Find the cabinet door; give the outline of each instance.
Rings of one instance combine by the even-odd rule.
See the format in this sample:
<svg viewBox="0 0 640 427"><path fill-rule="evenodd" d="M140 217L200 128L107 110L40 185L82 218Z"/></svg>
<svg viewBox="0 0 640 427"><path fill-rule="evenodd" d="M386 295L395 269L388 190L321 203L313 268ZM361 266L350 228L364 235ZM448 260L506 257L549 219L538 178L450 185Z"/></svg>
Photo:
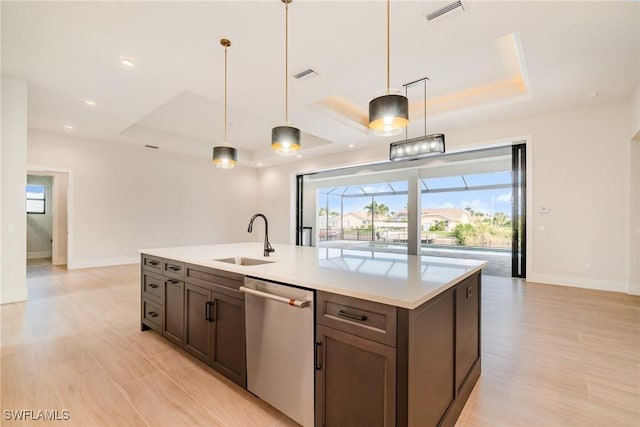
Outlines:
<svg viewBox="0 0 640 427"><path fill-rule="evenodd" d="M459 285L456 292L456 390L459 390L464 380L476 361L480 356L479 327L479 288L478 277L474 276Z"/></svg>
<svg viewBox="0 0 640 427"><path fill-rule="evenodd" d="M213 292L212 337L212 351L211 366L241 386L246 387L245 335L245 301Z"/></svg>
<svg viewBox="0 0 640 427"><path fill-rule="evenodd" d="M185 314L186 322L184 341L186 349L195 356L209 364L211 357L211 314L212 310L211 291L187 283L185 286Z"/></svg>
<svg viewBox="0 0 640 427"><path fill-rule="evenodd" d="M316 329L316 426L369 426L394 426L396 417L396 349L385 345L317 324Z"/></svg>
<svg viewBox="0 0 640 427"><path fill-rule="evenodd" d="M183 344L184 326L184 282L173 279L166 279L164 282L165 301L164 306L164 323L163 336L179 344Z"/></svg>

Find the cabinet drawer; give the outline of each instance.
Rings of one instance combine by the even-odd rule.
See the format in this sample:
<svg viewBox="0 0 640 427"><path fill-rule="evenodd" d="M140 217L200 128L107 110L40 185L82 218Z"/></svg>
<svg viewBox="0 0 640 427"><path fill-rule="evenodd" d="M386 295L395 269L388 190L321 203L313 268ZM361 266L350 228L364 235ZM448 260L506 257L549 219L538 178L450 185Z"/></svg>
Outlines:
<svg viewBox="0 0 640 427"><path fill-rule="evenodd" d="M238 290L244 283L244 276L239 274L202 266L190 264L185 264L185 282L193 284L207 289L216 292L235 298L244 300L244 293Z"/></svg>
<svg viewBox="0 0 640 427"><path fill-rule="evenodd" d="M164 286L164 279L160 276L150 273L143 271L142 280L142 294L143 298L149 299L161 304Z"/></svg>
<svg viewBox="0 0 640 427"><path fill-rule="evenodd" d="M317 323L390 346L396 347L396 336L397 314L396 307L355 298L318 291L317 296L316 313Z"/></svg>
<svg viewBox="0 0 640 427"><path fill-rule="evenodd" d="M184 263L176 261L170 260L163 260L162 265L162 271L164 276L180 279L184 279Z"/></svg>
<svg viewBox="0 0 640 427"><path fill-rule="evenodd" d="M153 256L144 254L142 254L142 269L146 270L160 274L162 273L162 259L158 257Z"/></svg>
<svg viewBox="0 0 640 427"><path fill-rule="evenodd" d="M160 305L147 299L143 299L142 302L143 318L143 322L150 327L161 333L162 333L162 313Z"/></svg>

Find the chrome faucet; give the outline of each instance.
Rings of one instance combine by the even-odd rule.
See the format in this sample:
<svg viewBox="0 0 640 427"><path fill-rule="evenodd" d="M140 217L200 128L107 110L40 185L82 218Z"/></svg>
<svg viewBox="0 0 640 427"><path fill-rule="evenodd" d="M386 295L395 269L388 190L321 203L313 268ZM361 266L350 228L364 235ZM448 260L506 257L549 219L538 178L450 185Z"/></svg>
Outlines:
<svg viewBox="0 0 640 427"><path fill-rule="evenodd" d="M265 231L264 252L264 257L270 256L270 253L275 252L275 250L269 242L268 237L268 222L266 216L260 213L257 213L251 218L248 227L248 232L251 234L254 220L258 217L263 217L265 224Z"/></svg>

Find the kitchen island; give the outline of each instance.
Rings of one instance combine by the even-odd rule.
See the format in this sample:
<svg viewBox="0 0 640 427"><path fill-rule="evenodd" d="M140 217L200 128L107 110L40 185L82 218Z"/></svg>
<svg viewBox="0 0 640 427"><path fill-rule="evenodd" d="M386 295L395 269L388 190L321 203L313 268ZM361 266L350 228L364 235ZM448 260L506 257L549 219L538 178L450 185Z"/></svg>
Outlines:
<svg viewBox="0 0 640 427"><path fill-rule="evenodd" d="M280 283L315 291L315 337L309 343L316 351L308 369L315 369L315 425L422 426L454 424L480 374L480 271L486 262L340 249L274 245L275 251L270 257L263 257L263 247L259 242L142 250L141 309L141 329L153 329L201 359L243 387L247 384L246 365L244 293L239 290L247 277Z"/></svg>

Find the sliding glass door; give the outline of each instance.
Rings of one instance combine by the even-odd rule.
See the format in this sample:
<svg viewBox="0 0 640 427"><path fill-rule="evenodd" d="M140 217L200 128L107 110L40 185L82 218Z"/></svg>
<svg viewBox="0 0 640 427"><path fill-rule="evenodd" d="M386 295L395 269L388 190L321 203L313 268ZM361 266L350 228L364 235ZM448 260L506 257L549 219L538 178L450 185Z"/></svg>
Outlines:
<svg viewBox="0 0 640 427"><path fill-rule="evenodd" d="M512 231L513 235L512 242L512 277L526 278L526 172L526 144L518 144L512 146L512 193L513 197L512 210Z"/></svg>
<svg viewBox="0 0 640 427"><path fill-rule="evenodd" d="M419 161L403 163L385 163L298 176L298 244L305 241L314 246L378 252L389 252L488 260L486 274L508 277L524 277L526 260L525 211L526 194L524 144L490 149L444 155ZM306 232L310 237L302 237Z"/></svg>

